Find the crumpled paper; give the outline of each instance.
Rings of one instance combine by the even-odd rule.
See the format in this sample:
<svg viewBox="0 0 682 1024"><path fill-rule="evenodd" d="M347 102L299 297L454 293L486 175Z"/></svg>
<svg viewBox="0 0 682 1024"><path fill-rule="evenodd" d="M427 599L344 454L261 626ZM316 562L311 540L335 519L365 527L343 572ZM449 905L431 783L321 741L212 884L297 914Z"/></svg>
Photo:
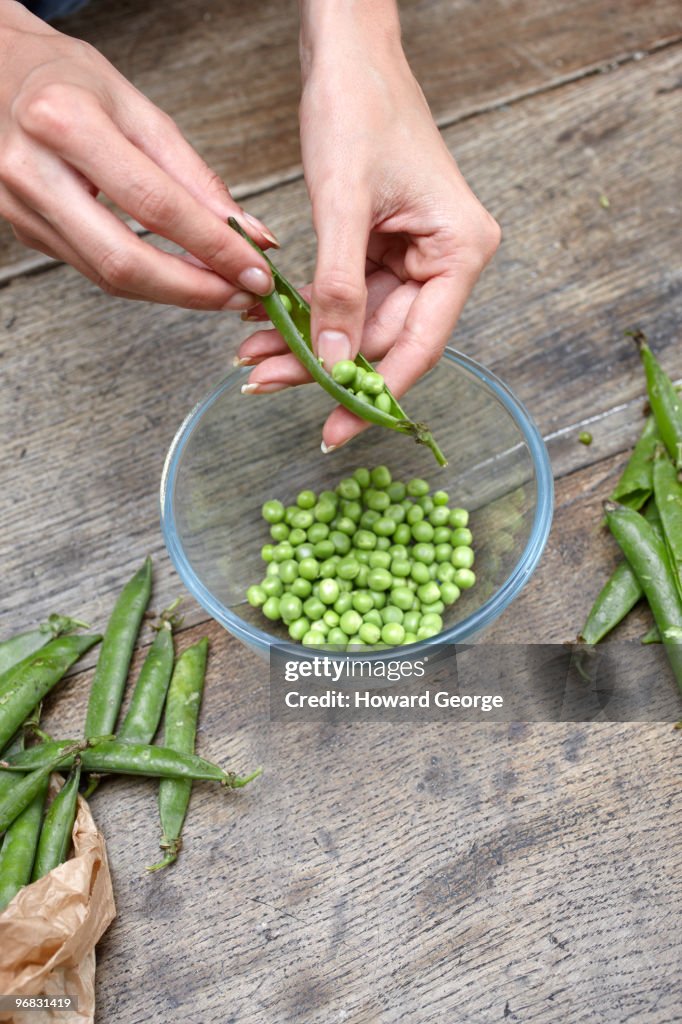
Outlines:
<svg viewBox="0 0 682 1024"><path fill-rule="evenodd" d="M15 1024L66 1024L93 1024L95 1008L95 946L115 916L115 903L103 835L97 828L86 802L79 795L77 814L73 831L73 852L71 857L44 877L20 890L0 916L0 993L27 996L78 996L78 1011L39 1010L0 1011L0 1021Z"/></svg>

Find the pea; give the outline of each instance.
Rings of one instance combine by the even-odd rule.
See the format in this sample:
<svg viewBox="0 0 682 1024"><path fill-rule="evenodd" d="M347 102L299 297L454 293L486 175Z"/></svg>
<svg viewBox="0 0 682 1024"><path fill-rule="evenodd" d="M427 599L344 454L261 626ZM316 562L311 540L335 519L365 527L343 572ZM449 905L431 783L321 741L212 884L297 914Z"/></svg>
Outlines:
<svg viewBox="0 0 682 1024"><path fill-rule="evenodd" d="M359 573L356 578L355 583L358 588L365 589L368 584L368 580L370 569L368 564L361 564Z"/></svg>
<svg viewBox="0 0 682 1024"><path fill-rule="evenodd" d="M431 513L434 507L432 498L427 495L417 499L419 504L422 508L427 516Z"/></svg>
<svg viewBox="0 0 682 1024"><path fill-rule="evenodd" d="M341 480L336 489L337 494L343 499L347 500L356 501L361 497L362 489L360 484L356 478L352 477L348 477Z"/></svg>
<svg viewBox="0 0 682 1024"><path fill-rule="evenodd" d="M246 594L248 603L254 607L259 607L263 605L267 597L266 593L260 585L254 584L248 588Z"/></svg>
<svg viewBox="0 0 682 1024"><path fill-rule="evenodd" d="M439 614L431 613L422 615L420 626L420 628L434 628L440 631L443 629L443 620Z"/></svg>
<svg viewBox="0 0 682 1024"><path fill-rule="evenodd" d="M354 610L362 615L364 615L374 607L374 603L372 595L368 590L356 590L352 596L352 606Z"/></svg>
<svg viewBox="0 0 682 1024"><path fill-rule="evenodd" d="M391 604L387 604L381 612L382 619L384 623L391 622L402 622L404 615L403 610L395 605Z"/></svg>
<svg viewBox="0 0 682 1024"><path fill-rule="evenodd" d="M468 527L469 515L468 511L462 508L454 508L450 510L449 521L450 526L455 528Z"/></svg>
<svg viewBox="0 0 682 1024"><path fill-rule="evenodd" d="M453 581L456 570L449 560L448 562L439 563L437 569L436 579L442 583L449 583Z"/></svg>
<svg viewBox="0 0 682 1024"><path fill-rule="evenodd" d="M390 498L385 491L371 489L366 491L364 497L365 503L370 510L378 512L382 512L387 510L391 503Z"/></svg>
<svg viewBox="0 0 682 1024"><path fill-rule="evenodd" d="M311 623L311 630L318 631L326 637L327 633L328 635L329 628L323 618L321 618Z"/></svg>
<svg viewBox="0 0 682 1024"><path fill-rule="evenodd" d="M338 383L346 387L352 385L356 378L356 372L357 368L355 363L350 360L340 360L332 366L331 374L334 380Z"/></svg>
<svg viewBox="0 0 682 1024"><path fill-rule="evenodd" d="M429 491L429 487L428 482L420 478L412 478L407 484L406 490L408 495L416 498L427 495Z"/></svg>
<svg viewBox="0 0 682 1024"><path fill-rule="evenodd" d="M471 546L473 538L472 532L468 528L462 527L464 528L457 528L452 531L451 540L453 547L466 546Z"/></svg>
<svg viewBox="0 0 682 1024"><path fill-rule="evenodd" d="M318 598L326 605L333 605L338 599L340 591L336 579L332 578L325 578L320 581Z"/></svg>
<svg viewBox="0 0 682 1024"><path fill-rule="evenodd" d="M435 558L435 551L433 545L425 542L414 544L412 551L413 560L429 565L433 563Z"/></svg>
<svg viewBox="0 0 682 1024"><path fill-rule="evenodd" d="M368 565L371 554L371 550L355 548L351 552L352 556L362 565Z"/></svg>
<svg viewBox="0 0 682 1024"><path fill-rule="evenodd" d="M357 394L362 388L362 382L367 372L364 368L356 364L356 370L354 384L354 389Z"/></svg>
<svg viewBox="0 0 682 1024"><path fill-rule="evenodd" d="M289 634L292 639L296 641L301 641L303 637L310 628L310 621L304 617L301 617L290 623L288 627Z"/></svg>
<svg viewBox="0 0 682 1024"><path fill-rule="evenodd" d="M402 523L405 519L406 511L401 504L391 504L386 512L386 516L394 520L396 524Z"/></svg>
<svg viewBox="0 0 682 1024"><path fill-rule="evenodd" d="M270 528L270 534L273 539L278 542L288 539L290 532L290 528L285 522L275 522Z"/></svg>
<svg viewBox="0 0 682 1024"><path fill-rule="evenodd" d="M307 541L307 532L300 528L294 528L290 530L288 539L292 546L295 548L299 546Z"/></svg>
<svg viewBox="0 0 682 1024"><path fill-rule="evenodd" d="M421 521L425 518L424 510L418 505L411 505L406 514L406 522L412 526Z"/></svg>
<svg viewBox="0 0 682 1024"><path fill-rule="evenodd" d="M408 558L408 549L404 544L400 543L393 543L390 548L390 554L394 557L404 558Z"/></svg>
<svg viewBox="0 0 682 1024"><path fill-rule="evenodd" d="M262 581L261 588L268 598L273 596L280 597L284 592L284 587L281 580L275 577L268 577Z"/></svg>
<svg viewBox="0 0 682 1024"><path fill-rule="evenodd" d="M326 539L329 535L330 529L328 524L319 522L315 522L308 528L307 535L307 539L309 543L314 544Z"/></svg>
<svg viewBox="0 0 682 1024"><path fill-rule="evenodd" d="M423 562L416 561L411 565L410 575L412 579L420 585L428 583L431 577L430 576L428 565Z"/></svg>
<svg viewBox="0 0 682 1024"><path fill-rule="evenodd" d="M328 502L318 502L318 503L313 510L313 516L316 522L321 522L327 524L331 522L335 518L336 512L336 506Z"/></svg>
<svg viewBox="0 0 682 1024"><path fill-rule="evenodd" d="M352 544L349 534L336 530L335 530L330 533L329 538L334 547L335 551L338 555L346 555L350 551ZM353 523L353 532L355 532L355 526Z"/></svg>
<svg viewBox="0 0 682 1024"><path fill-rule="evenodd" d="M299 577L292 582L290 588L290 592L302 599L309 597L312 591L312 584L309 580Z"/></svg>
<svg viewBox="0 0 682 1024"><path fill-rule="evenodd" d="M352 636L358 632L363 621L360 614L355 609L350 609L341 616L339 626L348 637Z"/></svg>
<svg viewBox="0 0 682 1024"><path fill-rule="evenodd" d="M279 600L279 609L281 617L286 624L301 618L303 608L300 598L290 593L285 593ZM275 597L273 600L277 600Z"/></svg>
<svg viewBox="0 0 682 1024"><path fill-rule="evenodd" d="M279 597L273 595L268 597L262 607L263 614L269 619L274 621L280 619L280 601Z"/></svg>
<svg viewBox="0 0 682 1024"><path fill-rule="evenodd" d="M356 524L349 516L341 516L336 523L335 529L329 537L333 540L335 534L339 532L348 536L349 537L353 535L356 531Z"/></svg>
<svg viewBox="0 0 682 1024"><path fill-rule="evenodd" d="M443 543L449 543L450 541L451 531L449 527L445 526L441 526L439 527L435 527L434 534L432 542L436 545Z"/></svg>
<svg viewBox="0 0 682 1024"><path fill-rule="evenodd" d="M406 523L400 523L397 527L392 539L397 543L405 545L411 540L411 533L410 526Z"/></svg>
<svg viewBox="0 0 682 1024"><path fill-rule="evenodd" d="M376 546L377 550L388 551L390 547L390 538L383 536L377 536L377 544Z"/></svg>
<svg viewBox="0 0 682 1024"><path fill-rule="evenodd" d="M337 566L337 575L343 580L352 580L357 576L360 569L360 564L356 559L349 555L341 560Z"/></svg>
<svg viewBox="0 0 682 1024"><path fill-rule="evenodd" d="M374 591L372 595L375 608L380 610L384 608L388 601L388 597L386 592L378 591Z"/></svg>
<svg viewBox="0 0 682 1024"><path fill-rule="evenodd" d="M391 561L389 566L383 566L389 568L393 577L405 577L409 576L411 568L411 563L409 559L396 555L395 555Z"/></svg>
<svg viewBox="0 0 682 1024"><path fill-rule="evenodd" d="M385 391L385 382L383 376L375 371L367 372L362 381L360 386L362 391L371 396L377 396ZM381 486L376 484L374 486Z"/></svg>
<svg viewBox="0 0 682 1024"><path fill-rule="evenodd" d="M380 611L375 607L364 613L364 623L373 623L381 628L383 622Z"/></svg>
<svg viewBox="0 0 682 1024"><path fill-rule="evenodd" d="M379 568L388 569L391 564L391 556L388 551L383 551L375 550L370 553L368 564L370 568L374 569Z"/></svg>
<svg viewBox="0 0 682 1024"><path fill-rule="evenodd" d="M438 562L448 562L452 555L453 549L449 543L441 543L434 546L435 560Z"/></svg>
<svg viewBox="0 0 682 1024"><path fill-rule="evenodd" d="M371 486L380 490L384 490L389 487L392 482L392 475L388 467L384 465L380 465L370 470Z"/></svg>
<svg viewBox="0 0 682 1024"><path fill-rule="evenodd" d="M386 489L392 502L397 503L402 502L406 496L406 488L404 483L393 480Z"/></svg>
<svg viewBox="0 0 682 1024"><path fill-rule="evenodd" d="M393 407L391 397L386 391L382 391L374 397L374 406L381 411L387 413L391 413Z"/></svg>
<svg viewBox="0 0 682 1024"><path fill-rule="evenodd" d="M276 545L273 552L273 560L280 563L293 557L294 553L294 547L287 541L283 541Z"/></svg>
<svg viewBox="0 0 682 1024"><path fill-rule="evenodd" d="M371 483L371 478L369 470L364 467L359 467L353 472L352 476L358 483L363 490L369 487Z"/></svg>
<svg viewBox="0 0 682 1024"><path fill-rule="evenodd" d="M368 530L360 529L355 534L354 539L354 543L357 548L361 550L371 550L376 547L377 539L376 535L372 532Z"/></svg>
<svg viewBox="0 0 682 1024"><path fill-rule="evenodd" d="M449 501L449 497L448 493L442 490L437 490L439 491L434 492L432 496L435 506L447 506Z"/></svg>
<svg viewBox="0 0 682 1024"><path fill-rule="evenodd" d="M475 573L470 569L466 568L462 568L455 571L454 582L461 590L467 590L474 586L476 580Z"/></svg>
<svg viewBox="0 0 682 1024"><path fill-rule="evenodd" d="M438 563L434 562L430 563L428 567L429 569L430 577L433 581L437 578L438 572Z"/></svg>
<svg viewBox="0 0 682 1024"><path fill-rule="evenodd" d="M405 644L411 644L417 642L417 636L416 632L406 631L403 642Z"/></svg>
<svg viewBox="0 0 682 1024"><path fill-rule="evenodd" d="M375 522L381 517L380 513L371 509L367 509L363 514L359 522L359 526L364 529L372 530Z"/></svg>
<svg viewBox="0 0 682 1024"><path fill-rule="evenodd" d="M372 645L377 643L381 637L381 627L375 623L369 622L366 619L359 628L359 635L363 642Z"/></svg>
<svg viewBox="0 0 682 1024"><path fill-rule="evenodd" d="M421 604L421 610L422 616L428 614L436 614L441 615L445 607L443 600L438 600L429 604Z"/></svg>
<svg viewBox="0 0 682 1024"><path fill-rule="evenodd" d="M347 650L352 650L356 648L364 646L364 642L358 633L348 638L347 646Z"/></svg>
<svg viewBox="0 0 682 1024"><path fill-rule="evenodd" d="M440 584L440 588L441 598L445 605L453 605L460 596L460 588L453 582L447 581Z"/></svg>
<svg viewBox="0 0 682 1024"><path fill-rule="evenodd" d="M442 631L435 626L427 627L421 625L417 633L417 640L419 641L431 638L437 635Z"/></svg>
<svg viewBox="0 0 682 1024"><path fill-rule="evenodd" d="M375 533L380 537L389 537L394 533L397 525L394 519L387 516L386 517L382 517L375 523L374 528Z"/></svg>
<svg viewBox="0 0 682 1024"><path fill-rule="evenodd" d="M319 574L320 579L325 578L332 578L336 576L337 567L340 560L340 556L333 556L320 563Z"/></svg>
<svg viewBox="0 0 682 1024"><path fill-rule="evenodd" d="M412 633L416 635L417 630L418 630L421 618L421 613L416 610L408 610L405 614L402 621L403 626L407 632Z"/></svg>
<svg viewBox="0 0 682 1024"><path fill-rule="evenodd" d="M310 581L317 579L319 573L320 563L313 557L305 557L299 561L299 576Z"/></svg>
<svg viewBox="0 0 682 1024"><path fill-rule="evenodd" d="M284 584L291 584L298 578L299 572L299 565L295 559L290 559L283 562L279 565L279 576Z"/></svg>
<svg viewBox="0 0 682 1024"><path fill-rule="evenodd" d="M433 580L418 587L417 595L422 604L430 604L440 599L440 590L437 584Z"/></svg>
<svg viewBox="0 0 682 1024"><path fill-rule="evenodd" d="M340 594L337 600L333 605L333 609L337 614L341 615L353 607L352 600L352 594L349 592L345 592Z"/></svg>
<svg viewBox="0 0 682 1024"><path fill-rule="evenodd" d="M340 593L350 593L354 589L352 581L344 579L338 578L338 565L337 567L337 580L339 587Z"/></svg>
<svg viewBox="0 0 682 1024"><path fill-rule="evenodd" d="M390 602L403 611L411 610L414 596L412 591L406 586L400 586L392 588L390 595Z"/></svg>
<svg viewBox="0 0 682 1024"><path fill-rule="evenodd" d="M464 546L458 546L452 551L451 562L455 569L459 570L464 569L471 569L475 559L474 552L470 547Z"/></svg>
<svg viewBox="0 0 682 1024"><path fill-rule="evenodd" d="M440 505L435 505L429 516L429 520L434 527L442 527L449 523L449 510L447 507Z"/></svg>
<svg viewBox="0 0 682 1024"><path fill-rule="evenodd" d="M401 623L392 621L387 623L382 627L381 634L382 641L390 645L395 646L402 644L405 637L405 630Z"/></svg>
<svg viewBox="0 0 682 1024"><path fill-rule="evenodd" d="M297 506L301 509L306 510L312 509L316 504L317 498L314 492L310 490L304 490L298 494L296 501Z"/></svg>
<svg viewBox="0 0 682 1024"><path fill-rule="evenodd" d="M349 518L357 525L362 515L362 505L357 501L343 501L341 505L341 511L343 516Z"/></svg>
<svg viewBox="0 0 682 1024"><path fill-rule="evenodd" d="M327 635L327 640L328 644L336 646L341 645L345 646L347 642L347 637L343 630L338 626L330 628L330 629Z"/></svg>
<svg viewBox="0 0 682 1024"><path fill-rule="evenodd" d="M299 510L298 506L292 505L285 508L284 522L290 525L292 516L296 514Z"/></svg>
<svg viewBox="0 0 682 1024"><path fill-rule="evenodd" d="M325 643L325 636L318 631L312 629L305 633L300 642L305 646L309 646L313 647L320 646Z"/></svg>
<svg viewBox="0 0 682 1024"><path fill-rule="evenodd" d="M306 617L313 621L321 618L325 610L325 606L319 598L314 596L312 596L303 603L303 611Z"/></svg>
<svg viewBox="0 0 682 1024"><path fill-rule="evenodd" d="M384 591L389 589L392 585L393 580L391 574L385 569L378 568L370 570L368 578L368 585L371 591Z"/></svg>
<svg viewBox="0 0 682 1024"><path fill-rule="evenodd" d="M312 554L317 559L323 561L331 557L335 554L336 550L333 542L328 539L323 539L314 544Z"/></svg>
<svg viewBox="0 0 682 1024"><path fill-rule="evenodd" d="M271 544L264 544L261 549L261 556L262 560L266 562L270 562L273 560L274 550L274 546Z"/></svg>
<svg viewBox="0 0 682 1024"><path fill-rule="evenodd" d="M276 499L272 499L265 502L262 506L261 512L263 519L272 524L281 522L284 518L285 512L285 508L282 502Z"/></svg>
<svg viewBox="0 0 682 1024"><path fill-rule="evenodd" d="M412 536L417 543L429 542L432 540L434 533L434 528L429 522L425 521L415 523L412 527Z"/></svg>
<svg viewBox="0 0 682 1024"><path fill-rule="evenodd" d="M271 576L279 577L279 563L273 562L267 563L266 574L267 577L273 577Z"/></svg>

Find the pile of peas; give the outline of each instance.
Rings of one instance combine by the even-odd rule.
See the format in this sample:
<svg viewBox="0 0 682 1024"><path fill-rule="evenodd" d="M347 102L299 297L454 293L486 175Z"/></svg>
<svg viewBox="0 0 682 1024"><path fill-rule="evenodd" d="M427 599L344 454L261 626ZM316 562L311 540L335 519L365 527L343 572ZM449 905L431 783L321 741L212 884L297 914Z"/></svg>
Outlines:
<svg viewBox="0 0 682 1024"><path fill-rule="evenodd" d="M262 507L262 516L269 524L273 543L265 544L260 552L267 567L265 579L247 588L247 600L252 606L261 608L266 619L284 622L292 639L307 646L402 645L436 636L443 628L442 612L475 584L474 557L468 512L462 508L449 508L449 495L440 489L432 493L426 480L415 478L406 483L394 480L386 465L372 469L358 468L350 477L342 479L334 491L301 491L294 505L286 507L278 500L267 500Z"/></svg>
<svg viewBox="0 0 682 1024"><path fill-rule="evenodd" d="M393 401L386 387L383 376L379 372L367 370L350 360L341 360L334 365L331 372L333 379L344 387L350 392L385 413L391 413L393 408Z"/></svg>

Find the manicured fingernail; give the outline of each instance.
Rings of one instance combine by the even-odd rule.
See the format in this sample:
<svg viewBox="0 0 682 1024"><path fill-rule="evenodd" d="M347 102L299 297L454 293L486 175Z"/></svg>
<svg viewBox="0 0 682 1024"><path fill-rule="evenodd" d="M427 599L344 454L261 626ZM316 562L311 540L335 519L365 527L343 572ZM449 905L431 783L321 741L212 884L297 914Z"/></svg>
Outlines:
<svg viewBox="0 0 682 1024"><path fill-rule="evenodd" d="M335 450L340 446L336 445L327 445L324 440L321 443L321 451L323 454L327 454Z"/></svg>
<svg viewBox="0 0 682 1024"><path fill-rule="evenodd" d="M322 359L325 367L330 371L339 360L346 360L351 358L351 344L346 334L340 331L332 330L324 330L318 335L317 346L317 351L318 357Z"/></svg>
<svg viewBox="0 0 682 1024"><path fill-rule="evenodd" d="M289 385L283 383L271 382L269 383L250 383L244 384L241 388L241 393L245 395L264 394L273 393L287 388Z"/></svg>
<svg viewBox="0 0 682 1024"><path fill-rule="evenodd" d="M224 310L237 310L254 306L257 300L252 293L241 292L236 292L225 304L222 308Z"/></svg>
<svg viewBox="0 0 682 1024"><path fill-rule="evenodd" d="M273 289L273 282L270 275L260 268L256 267L250 267L243 271L238 278L239 283L247 290L261 296L268 295Z"/></svg>
<svg viewBox="0 0 682 1024"><path fill-rule="evenodd" d="M237 354L232 361L232 365L235 367L241 367L253 365L254 361L252 358L246 357L241 357Z"/></svg>
<svg viewBox="0 0 682 1024"><path fill-rule="evenodd" d="M244 217L249 223L253 227L275 247L279 249L280 245L278 240L258 219L247 213L244 213Z"/></svg>

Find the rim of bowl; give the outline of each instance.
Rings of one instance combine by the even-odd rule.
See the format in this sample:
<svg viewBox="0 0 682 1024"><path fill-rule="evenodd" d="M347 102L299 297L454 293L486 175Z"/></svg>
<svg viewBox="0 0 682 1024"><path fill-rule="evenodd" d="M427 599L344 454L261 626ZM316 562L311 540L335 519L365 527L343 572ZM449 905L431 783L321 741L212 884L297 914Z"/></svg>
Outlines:
<svg viewBox="0 0 682 1024"><path fill-rule="evenodd" d="M490 388L512 417L529 449L537 480L537 501L533 523L527 543L514 568L499 589L475 611L435 636L416 643L379 651L344 653L344 657L357 656L365 660L387 657L390 652L399 651L402 657L411 657L424 648L463 642L492 623L518 595L534 572L547 542L553 518L554 484L550 460L544 440L526 407L500 378L468 356L447 345L443 354L444 358L469 372ZM215 620L248 645L268 649L273 645L285 647L288 643L246 622L215 598L196 575L186 557L178 536L174 517L173 498L176 475L182 452L205 413L239 377L238 369L229 372L208 396L196 404L182 422L171 444L163 466L160 489L160 515L163 538L170 557L183 583L190 593ZM300 647L301 656L312 654L316 649Z"/></svg>

